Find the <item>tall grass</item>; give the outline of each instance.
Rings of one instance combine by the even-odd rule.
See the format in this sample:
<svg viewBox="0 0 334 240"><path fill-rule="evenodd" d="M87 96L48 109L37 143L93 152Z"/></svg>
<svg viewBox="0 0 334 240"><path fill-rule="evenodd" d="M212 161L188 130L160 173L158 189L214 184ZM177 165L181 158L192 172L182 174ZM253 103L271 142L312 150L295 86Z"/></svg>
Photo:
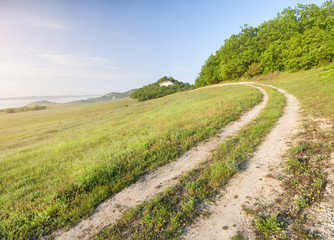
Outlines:
<svg viewBox="0 0 334 240"><path fill-rule="evenodd" d="M22 239L33 238L46 234L55 229L68 226L89 215L99 203L134 182L143 174L173 160L198 142L216 134L219 129L261 101L262 94L253 88L242 86L228 86L214 89L203 89L198 91L172 95L161 99L139 103L130 99L126 99L111 103L88 105L75 105L53 106L43 111L8 114L0 113L0 239Z"/></svg>

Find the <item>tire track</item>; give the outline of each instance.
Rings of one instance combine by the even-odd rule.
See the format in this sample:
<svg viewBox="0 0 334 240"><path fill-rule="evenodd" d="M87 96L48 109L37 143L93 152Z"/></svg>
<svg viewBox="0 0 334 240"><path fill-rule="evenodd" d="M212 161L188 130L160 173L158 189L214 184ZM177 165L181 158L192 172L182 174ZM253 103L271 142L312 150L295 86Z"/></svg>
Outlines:
<svg viewBox="0 0 334 240"><path fill-rule="evenodd" d="M268 85L253 83L252 84L267 86L275 89L284 94L287 100L287 106L285 107L283 116L279 119L275 126L267 136L263 143L259 147L250 161L247 169L235 176L221 192L221 197L213 204L207 205L208 209L211 214L209 218L205 219L200 219L186 230L183 239L230 239L243 224L247 222L247 217L241 206L251 198L256 198L264 195L269 197L271 192L279 190L280 186L279 182L265 177L269 172L269 168L277 166L281 161L281 156L288 150L287 141L297 130L299 125L298 122L300 118L299 113L299 102L293 95L289 94L284 90Z"/></svg>

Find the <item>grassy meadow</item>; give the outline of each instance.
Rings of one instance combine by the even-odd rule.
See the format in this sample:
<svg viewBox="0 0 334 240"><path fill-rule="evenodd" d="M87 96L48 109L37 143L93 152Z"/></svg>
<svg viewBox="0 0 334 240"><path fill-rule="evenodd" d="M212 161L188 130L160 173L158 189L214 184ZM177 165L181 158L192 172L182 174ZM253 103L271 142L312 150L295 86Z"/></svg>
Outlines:
<svg viewBox="0 0 334 240"><path fill-rule="evenodd" d="M42 111L7 114L0 112L0 239L26 239L44 235L58 228L70 226L81 218L89 215L99 203L134 182L144 173L173 160L198 142L212 136L223 126L232 121L261 101L262 95L258 90L244 86L225 86L171 95L160 99L138 103L131 99L125 99L110 103L81 105L70 105L51 106Z"/></svg>

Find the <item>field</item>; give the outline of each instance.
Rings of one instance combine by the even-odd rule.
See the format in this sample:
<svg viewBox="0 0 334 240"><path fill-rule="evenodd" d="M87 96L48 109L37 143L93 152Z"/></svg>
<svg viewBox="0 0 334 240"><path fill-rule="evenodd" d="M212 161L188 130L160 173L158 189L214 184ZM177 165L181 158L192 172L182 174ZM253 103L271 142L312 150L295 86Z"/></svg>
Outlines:
<svg viewBox="0 0 334 240"><path fill-rule="evenodd" d="M57 228L68 226L91 213L96 205L135 181L142 174L174 159L189 148L215 134L219 128L236 119L241 114L261 101L262 94L253 88L241 86L230 86L221 88L206 89L169 96L161 99L139 103L134 100L126 99L111 103L88 105L74 105L52 106L43 111L10 114L0 113L0 223L0 238L9 239L24 239L44 235Z"/></svg>

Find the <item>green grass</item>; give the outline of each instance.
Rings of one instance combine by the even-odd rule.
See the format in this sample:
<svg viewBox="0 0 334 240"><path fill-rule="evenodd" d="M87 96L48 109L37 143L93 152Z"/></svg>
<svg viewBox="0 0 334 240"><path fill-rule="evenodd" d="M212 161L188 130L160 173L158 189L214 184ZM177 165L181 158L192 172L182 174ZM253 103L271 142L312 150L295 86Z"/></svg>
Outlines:
<svg viewBox="0 0 334 240"><path fill-rule="evenodd" d="M182 177L179 184L170 188L163 193L156 196L153 200L146 202L135 208L128 211L118 223L109 228L103 230L95 237L98 239L168 239L180 237L185 226L192 223L200 214L205 214L200 208L201 203L210 199L216 195L219 189L225 185L232 176L238 172L240 168L252 155L258 145L260 144L281 115L286 102L284 96L277 91L270 88L266 88L269 95L269 102L260 115L248 125L244 129L240 130L238 136L233 137L221 144L214 152L213 159L209 160L199 168L192 170Z"/></svg>
<svg viewBox="0 0 334 240"><path fill-rule="evenodd" d="M270 78L264 76L258 77L262 80L259 81L260 83L269 84L282 88L286 90L297 97L300 101L305 114L308 115L312 115L313 117L328 118L334 119L334 64L331 65L306 71L304 71L293 73L281 73L278 77Z"/></svg>
<svg viewBox="0 0 334 240"><path fill-rule="evenodd" d="M73 105L51 106L43 111L10 114L0 113L0 239L26 239L44 235L55 229L69 226L92 212L97 204L133 183L143 174L173 160L198 142L216 134L218 130L229 122L237 119L241 114L261 101L262 95L258 90L244 86L228 86L219 88L205 89L173 95L160 99L141 103L128 99L121 100L116 102L92 105ZM191 201L183 207L191 209Z"/></svg>
<svg viewBox="0 0 334 240"><path fill-rule="evenodd" d="M270 216L258 216L256 220L255 225L256 228L258 233L260 233L262 234L258 234L257 239L268 239L271 235L275 233L279 233L284 225L284 223L278 219L277 214L273 214Z"/></svg>

